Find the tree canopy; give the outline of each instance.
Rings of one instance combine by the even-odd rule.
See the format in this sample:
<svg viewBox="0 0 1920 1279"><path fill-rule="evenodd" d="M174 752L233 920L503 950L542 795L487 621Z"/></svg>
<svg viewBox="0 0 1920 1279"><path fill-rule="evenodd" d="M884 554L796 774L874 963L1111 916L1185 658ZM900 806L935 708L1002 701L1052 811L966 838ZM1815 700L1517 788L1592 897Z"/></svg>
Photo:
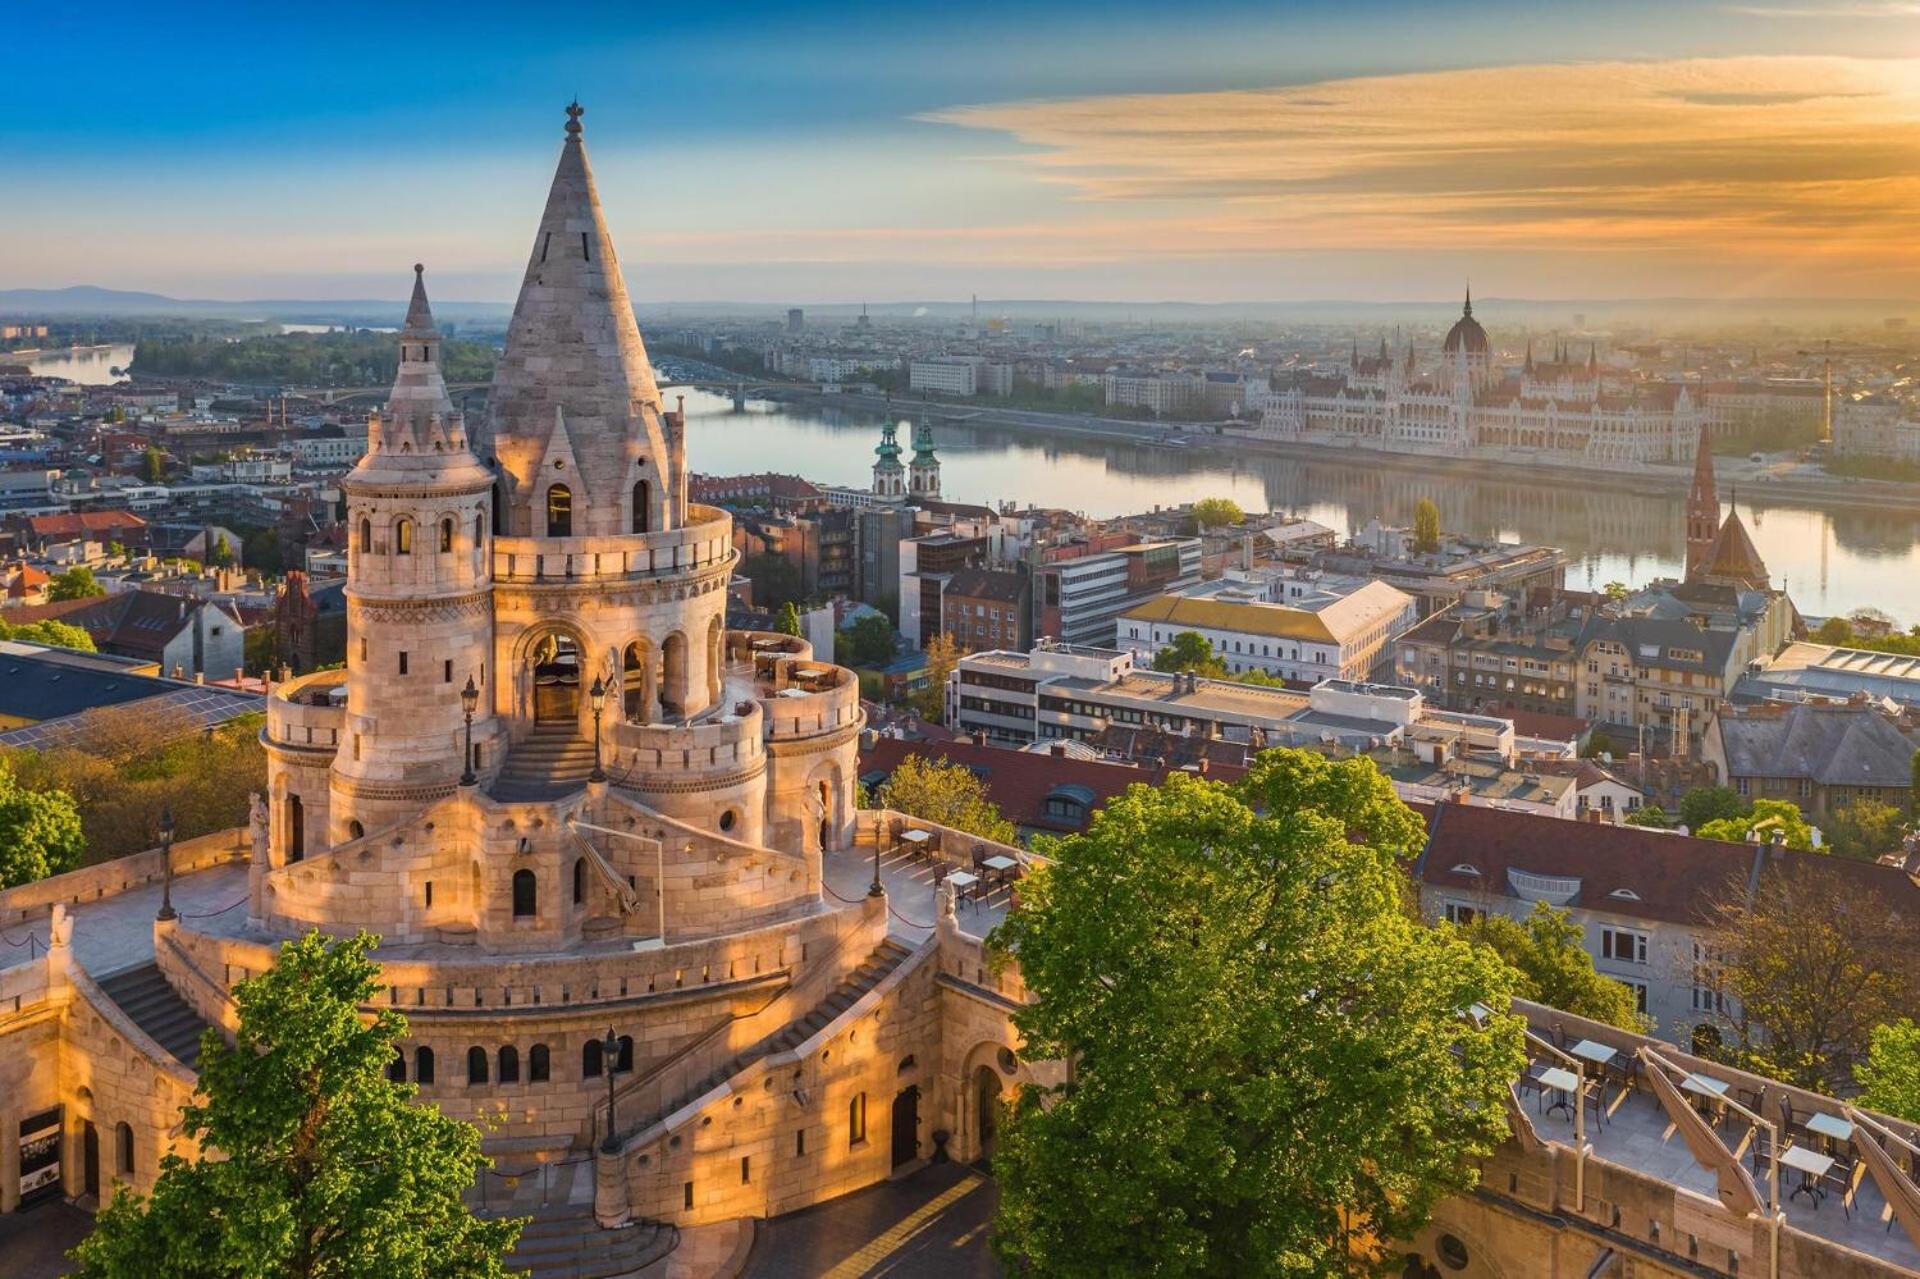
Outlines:
<svg viewBox="0 0 1920 1279"><path fill-rule="evenodd" d="M80 815L72 797L60 792L43 793L22 787L8 762L0 758L0 890L75 869L86 847Z"/></svg>
<svg viewBox="0 0 1920 1279"><path fill-rule="evenodd" d="M972 771L961 764L918 755L907 755L873 796L876 806L890 809L997 842L1013 843L1018 832L988 797L984 785Z"/></svg>
<svg viewBox="0 0 1920 1279"><path fill-rule="evenodd" d="M1882 855L1900 848L1906 825L1905 815L1897 807L1866 797L1860 797L1831 811L1821 827L1827 847L1836 855L1858 860L1874 860Z"/></svg>
<svg viewBox="0 0 1920 1279"><path fill-rule="evenodd" d="M1564 910L1539 901L1528 918L1521 922L1500 914L1484 914L1459 930L1471 941L1489 947L1518 972L1517 995L1583 1017L1639 1033L1647 1028L1647 1019L1637 1010L1635 993L1624 983L1596 972L1591 956L1581 943L1583 928Z"/></svg>
<svg viewBox="0 0 1920 1279"><path fill-rule="evenodd" d="M1785 800L1761 799L1754 802L1750 811L1740 815L1709 821L1691 831L1698 837L1733 842L1744 842L1757 830L1764 842L1774 842L1776 834L1784 833L1786 847L1801 850L1813 849L1813 828L1803 817L1797 805Z"/></svg>
<svg viewBox="0 0 1920 1279"><path fill-rule="evenodd" d="M1193 517L1198 528L1203 531L1210 528L1239 525L1245 521L1245 515L1241 507L1231 499L1222 497L1207 497L1194 502L1192 508Z"/></svg>
<svg viewBox="0 0 1920 1279"><path fill-rule="evenodd" d="M778 632L797 637L802 636L802 621L797 605L790 600L783 604L776 617L775 628Z"/></svg>
<svg viewBox="0 0 1920 1279"><path fill-rule="evenodd" d="M927 670L924 684L911 695L910 702L916 714L931 723L940 724L945 722L945 696L949 680L964 650L951 634L943 632L933 637L925 651Z"/></svg>
<svg viewBox="0 0 1920 1279"><path fill-rule="evenodd" d="M1448 930L1427 929L1401 906L1405 882L1394 857L1419 845L1425 831L1372 763L1282 749L1265 753L1238 787L1177 775L1159 789L1136 785L1097 814L1088 832L1061 840L1022 885L1022 906L989 939L1017 957L1034 1000L1014 1015L1032 1060L1071 1060L1071 1083L1026 1089L1003 1125L993 1167L1002 1189L994 1243L1009 1272L1056 1275L1293 1276L1347 1272L1352 1254L1416 1231L1438 1199L1474 1184L1477 1163L1505 1137L1508 1088L1525 1063L1520 1020L1502 1010L1478 1025L1461 1013L1475 1003L1504 1010L1515 980L1498 956Z"/></svg>
<svg viewBox="0 0 1920 1279"><path fill-rule="evenodd" d="M89 632L78 626L53 620L45 620L29 623L10 623L0 620L0 640L6 640L40 644L89 652L96 651L96 646Z"/></svg>
<svg viewBox="0 0 1920 1279"><path fill-rule="evenodd" d="M1658 829L1670 829L1674 823L1662 806L1655 804L1646 804L1627 812L1623 819L1626 825Z"/></svg>
<svg viewBox="0 0 1920 1279"><path fill-rule="evenodd" d="M81 1279L221 1279L371 1275L426 1279L505 1276L502 1258L520 1233L519 1220L475 1218L461 1194L486 1165L477 1128L412 1101L415 1088L385 1078L406 1020L389 1008L367 1019L359 1008L376 993L379 969L367 956L377 939L366 935L329 942L316 932L283 945L274 968L235 987L240 1022L232 1048L212 1029L205 1033L200 1064L202 1099L183 1110L183 1130L211 1154L192 1160L168 1154L150 1199L122 1192L98 1215L95 1231L72 1252Z"/></svg>
<svg viewBox="0 0 1920 1279"><path fill-rule="evenodd" d="M1679 809L1680 819L1690 832L1697 832L1701 826L1713 821L1743 816L1751 811L1750 803L1729 786L1701 786L1688 791L1681 799Z"/></svg>
<svg viewBox="0 0 1920 1279"><path fill-rule="evenodd" d="M839 632L837 642L837 660L842 660L842 664L860 667L875 667L884 665L892 659L895 651L895 629L887 618L877 613L866 613Z"/></svg>
<svg viewBox="0 0 1920 1279"><path fill-rule="evenodd" d="M1432 552L1439 550L1441 533L1441 516L1438 506L1429 498L1421 498L1415 507L1413 521L1413 550L1420 552Z"/></svg>
<svg viewBox="0 0 1920 1279"><path fill-rule="evenodd" d="M1855 1067L1855 1081L1863 1088L1862 1103L1867 1107L1910 1122L1920 1122L1920 1026L1908 1017L1875 1027L1871 1033L1867 1060Z"/></svg>
<svg viewBox="0 0 1920 1279"><path fill-rule="evenodd" d="M90 568L83 565L77 565L53 577L49 585L49 599L55 602L105 596L106 589L97 582Z"/></svg>
<svg viewBox="0 0 1920 1279"><path fill-rule="evenodd" d="M1224 678L1227 673L1225 665L1215 654L1207 639L1197 632L1188 630L1176 633L1170 641L1155 654L1152 665L1155 670L1166 673L1189 672L1213 678Z"/></svg>

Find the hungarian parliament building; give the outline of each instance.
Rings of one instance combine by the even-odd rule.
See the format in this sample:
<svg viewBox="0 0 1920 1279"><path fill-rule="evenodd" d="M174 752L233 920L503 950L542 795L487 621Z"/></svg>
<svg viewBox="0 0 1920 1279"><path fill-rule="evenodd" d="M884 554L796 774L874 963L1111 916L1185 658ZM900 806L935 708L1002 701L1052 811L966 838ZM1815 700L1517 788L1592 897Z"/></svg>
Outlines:
<svg viewBox="0 0 1920 1279"><path fill-rule="evenodd" d="M1582 362L1560 349L1552 361L1535 361L1530 350L1517 374L1496 365L1487 333L1473 316L1470 294L1460 317L1445 336L1438 364L1421 369L1411 347L1396 354L1383 341L1377 356L1353 355L1344 374L1304 375L1289 385L1276 383L1261 404L1255 438L1418 453L1475 454L1567 464L1684 463L1691 459L1704 425L1713 425L1705 392L1681 382L1631 382L1599 364L1592 353Z"/></svg>

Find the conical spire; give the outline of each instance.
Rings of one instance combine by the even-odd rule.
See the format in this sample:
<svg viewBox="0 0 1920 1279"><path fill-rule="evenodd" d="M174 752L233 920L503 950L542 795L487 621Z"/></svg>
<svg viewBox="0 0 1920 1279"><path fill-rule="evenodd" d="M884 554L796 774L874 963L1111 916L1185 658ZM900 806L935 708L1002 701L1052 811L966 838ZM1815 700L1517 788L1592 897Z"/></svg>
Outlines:
<svg viewBox="0 0 1920 1279"><path fill-rule="evenodd" d="M417 262L414 266L415 276L413 290L402 332L403 336L439 338L424 285L424 265Z"/></svg>
<svg viewBox="0 0 1920 1279"><path fill-rule="evenodd" d="M424 283L424 266L416 262L413 290L403 330L398 334L399 356L396 374L376 447L391 451L420 452L431 450L436 443L444 448L452 436L461 435L440 364L440 336L435 325Z"/></svg>
<svg viewBox="0 0 1920 1279"><path fill-rule="evenodd" d="M640 479L680 486L679 450L671 446L661 412L660 397L600 202L584 144L579 103L569 104L563 144L495 375L491 400L492 433L486 447L509 482L508 532L530 531L542 525L552 470L548 453L562 420L575 448L577 469L568 476L574 536L613 535L629 531L628 494ZM669 518L678 505L669 494Z"/></svg>
<svg viewBox="0 0 1920 1279"><path fill-rule="evenodd" d="M1466 286L1465 293L1465 300L1463 310L1463 318L1470 318L1472 315L1471 288L1470 283Z"/></svg>

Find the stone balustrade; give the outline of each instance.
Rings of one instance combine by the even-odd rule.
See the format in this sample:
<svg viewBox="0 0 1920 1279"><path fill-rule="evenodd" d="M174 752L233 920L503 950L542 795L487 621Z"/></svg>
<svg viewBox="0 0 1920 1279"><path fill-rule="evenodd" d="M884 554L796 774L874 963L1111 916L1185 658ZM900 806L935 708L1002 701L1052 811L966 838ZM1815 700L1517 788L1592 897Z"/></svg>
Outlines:
<svg viewBox="0 0 1920 1279"><path fill-rule="evenodd" d="M697 570L730 565L736 556L731 539L731 517L716 508L693 504L682 527L657 532L606 537L495 537L492 548L493 578L496 583L543 584L573 584L679 576Z"/></svg>
<svg viewBox="0 0 1920 1279"><path fill-rule="evenodd" d="M55 903L78 905L159 883L163 876L161 851L155 848L0 891L0 927L46 916ZM171 858L176 875L248 859L252 852L247 832L241 827L174 843Z"/></svg>
<svg viewBox="0 0 1920 1279"><path fill-rule="evenodd" d="M862 714L857 676L851 671L827 663L789 659L776 664L773 686L760 702L766 711L768 736L774 740L793 740L823 735L858 723Z"/></svg>
<svg viewBox="0 0 1920 1279"><path fill-rule="evenodd" d="M615 722L609 729L610 771L618 780L631 773L632 781L621 780L622 785L642 785L652 778L681 785L732 773L758 765L764 756L762 711L759 703L742 701L723 714L691 724Z"/></svg>
<svg viewBox="0 0 1920 1279"><path fill-rule="evenodd" d="M273 745L296 750L336 751L346 712L347 672L342 669L310 673L277 686L268 701L266 740Z"/></svg>

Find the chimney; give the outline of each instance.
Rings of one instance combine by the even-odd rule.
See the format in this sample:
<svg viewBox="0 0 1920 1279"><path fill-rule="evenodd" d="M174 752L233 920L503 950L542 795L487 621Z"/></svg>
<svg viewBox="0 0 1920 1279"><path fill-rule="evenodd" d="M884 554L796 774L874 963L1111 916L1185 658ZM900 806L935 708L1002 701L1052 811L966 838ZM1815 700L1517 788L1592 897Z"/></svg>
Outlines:
<svg viewBox="0 0 1920 1279"><path fill-rule="evenodd" d="M1051 745L1049 749L1049 753L1052 757L1059 758L1065 758L1067 754L1066 746L1064 742L1056 742Z"/></svg>

